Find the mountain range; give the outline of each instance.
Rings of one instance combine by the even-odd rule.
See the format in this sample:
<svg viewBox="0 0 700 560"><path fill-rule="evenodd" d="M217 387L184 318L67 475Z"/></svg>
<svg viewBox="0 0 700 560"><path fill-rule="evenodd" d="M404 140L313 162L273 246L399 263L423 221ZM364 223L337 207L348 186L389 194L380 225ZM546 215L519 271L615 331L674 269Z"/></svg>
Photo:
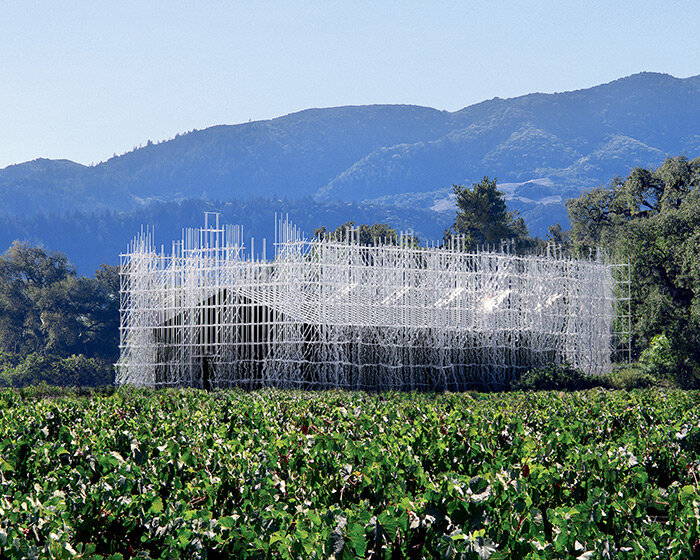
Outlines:
<svg viewBox="0 0 700 560"><path fill-rule="evenodd" d="M468 184L485 176L497 177L509 205L524 216L531 233L543 235L551 223L567 224L564 201L639 166L659 166L667 156L684 154L691 158L700 155L700 76L681 79L669 75L645 72L583 90L550 94L535 93L509 99L495 98L451 112L409 105L375 105L311 109L269 120L195 130L158 143L151 143L90 167L69 161L40 159L0 169L0 243L23 237L72 254L69 247L52 246L51 220L69 230L70 216L86 220L130 222L139 215L160 224L177 204L209 209L250 207L252 200L264 207L256 216L290 209L302 215L301 227L336 226L321 219L389 221L391 226L414 230L419 236L437 238L454 219L452 184ZM245 224L254 235L269 235L273 224ZM116 258L97 248L91 253L108 263ZM48 231L29 231L29 224L43 223ZM330 209L347 208L348 214L343 216ZM95 264L78 262L81 267Z"/></svg>

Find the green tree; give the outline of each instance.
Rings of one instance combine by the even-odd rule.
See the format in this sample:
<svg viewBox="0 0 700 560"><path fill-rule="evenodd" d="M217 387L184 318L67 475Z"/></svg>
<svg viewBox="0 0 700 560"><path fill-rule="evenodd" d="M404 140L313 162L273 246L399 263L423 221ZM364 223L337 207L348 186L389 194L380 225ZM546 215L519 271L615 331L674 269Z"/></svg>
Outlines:
<svg viewBox="0 0 700 560"><path fill-rule="evenodd" d="M74 354L82 354L101 357L113 361L118 357L118 332L119 322L118 291L116 297L108 280L105 285L105 279L70 276L58 282L49 285L38 293L35 304L39 312L42 325L44 347L43 351L63 356Z"/></svg>
<svg viewBox="0 0 700 560"><path fill-rule="evenodd" d="M0 345L4 351L28 353L42 350L45 345L44 334L45 329L41 316L42 311L36 302L42 298L44 292L54 284L75 276L75 271L64 255L48 252L42 248L15 241L0 259Z"/></svg>
<svg viewBox="0 0 700 560"><path fill-rule="evenodd" d="M515 242L517 246L521 248L528 243L527 230L524 220L515 212L508 212L504 195L497 187L497 180L484 177L480 183L473 183L471 188L460 185L453 185L457 210L457 214L454 224L446 230L444 238L447 243L455 235L463 236L467 249L473 249L485 245L496 245L509 240Z"/></svg>
<svg viewBox="0 0 700 560"><path fill-rule="evenodd" d="M634 168L627 178L615 178L609 185L593 189L567 203L572 226L571 239L579 251L601 246L617 259L630 262L634 347L637 354L649 346L656 335L665 335L676 357L680 379L687 384L698 384L700 380L700 157L691 161L683 156L668 159L657 169Z"/></svg>
<svg viewBox="0 0 700 560"><path fill-rule="evenodd" d="M354 221L347 221L343 225L339 226L334 230L328 230L325 226L315 229L313 233L314 237L321 239L346 240L350 239L356 241L361 245L369 246L373 245L390 244L396 244L399 240L399 235L396 230L383 223L376 223L371 225L363 224L356 226ZM409 245L417 245L419 240L414 236L409 236L408 241Z"/></svg>
<svg viewBox="0 0 700 560"><path fill-rule="evenodd" d="M102 357L113 362L119 357L120 296L120 270L118 266L101 264L95 273L94 278L97 294L97 304L92 315L95 321L92 341L93 345L88 354Z"/></svg>
<svg viewBox="0 0 700 560"><path fill-rule="evenodd" d="M118 286L118 268L104 265L97 271L94 278L78 277L66 256L24 243L15 242L0 259L0 350L11 353L68 356L75 354L84 354L110 360L116 359L118 350L119 301Z"/></svg>
<svg viewBox="0 0 700 560"><path fill-rule="evenodd" d="M568 231L563 230L561 223L548 226L548 232L546 236L546 241L557 245L567 252L571 247L571 242Z"/></svg>

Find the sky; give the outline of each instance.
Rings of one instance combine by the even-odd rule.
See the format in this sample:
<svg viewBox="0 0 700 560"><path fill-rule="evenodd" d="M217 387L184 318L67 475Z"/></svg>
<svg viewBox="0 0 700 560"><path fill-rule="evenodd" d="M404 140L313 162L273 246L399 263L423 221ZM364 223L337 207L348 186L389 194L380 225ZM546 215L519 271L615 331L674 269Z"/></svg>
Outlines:
<svg viewBox="0 0 700 560"><path fill-rule="evenodd" d="M366 104L415 104L453 111L486 99L585 88L642 71L664 72L680 78L700 74L700 1L596 1L415 1L249 1L60 1L3 0L0 4L0 167L38 158L66 159L92 165L151 141L162 141L193 129L272 118L308 108Z"/></svg>

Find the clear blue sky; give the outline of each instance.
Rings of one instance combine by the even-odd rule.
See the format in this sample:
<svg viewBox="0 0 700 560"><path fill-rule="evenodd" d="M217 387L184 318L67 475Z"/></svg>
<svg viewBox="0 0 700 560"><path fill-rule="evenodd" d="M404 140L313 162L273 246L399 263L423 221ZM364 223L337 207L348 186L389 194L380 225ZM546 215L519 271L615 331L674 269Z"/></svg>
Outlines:
<svg viewBox="0 0 700 560"><path fill-rule="evenodd" d="M584 88L648 69L683 77L700 74L700 1L481 1L427 2L361 1L238 2L188 1L2 1L0 7L0 167L40 157L65 158L87 164L96 163L151 140L158 141L192 129L275 117L307 108L353 104L398 103L423 105L452 111L491 97L512 97L535 91L552 92Z"/></svg>

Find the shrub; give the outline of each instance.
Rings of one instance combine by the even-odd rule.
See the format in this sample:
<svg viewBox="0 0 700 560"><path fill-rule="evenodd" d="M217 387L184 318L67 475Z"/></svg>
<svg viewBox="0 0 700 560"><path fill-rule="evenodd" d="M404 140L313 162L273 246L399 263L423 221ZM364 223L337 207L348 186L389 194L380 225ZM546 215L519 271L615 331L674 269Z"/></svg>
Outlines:
<svg viewBox="0 0 700 560"><path fill-rule="evenodd" d="M658 380L687 389L700 388L700 363L683 346L693 342L685 340L681 334L676 333L672 335L662 334L653 337L650 344L641 354L639 361L640 366L650 375Z"/></svg>
<svg viewBox="0 0 700 560"><path fill-rule="evenodd" d="M44 383L53 386L100 386L109 385L114 382L114 369L112 365L103 361L93 358L88 358L83 355L75 355L64 358L53 356L43 356L37 353L31 353L13 367L6 367L2 374L5 384L14 387L22 387Z"/></svg>
<svg viewBox="0 0 700 560"><path fill-rule="evenodd" d="M665 378L673 377L677 371L680 365L675 358L670 339L664 334L654 336L648 348L642 352L639 361L642 367L644 367L648 373L656 377Z"/></svg>
<svg viewBox="0 0 700 560"><path fill-rule="evenodd" d="M651 387L658 384L659 380L651 374L646 367L639 363L635 363L618 367L605 377L605 382L610 388L617 389L630 389Z"/></svg>
<svg viewBox="0 0 700 560"><path fill-rule="evenodd" d="M569 365L570 364L551 364L544 367L531 370L524 374L519 380L515 381L511 387L512 390L534 391L551 390L585 390L602 384L600 379L589 376Z"/></svg>

